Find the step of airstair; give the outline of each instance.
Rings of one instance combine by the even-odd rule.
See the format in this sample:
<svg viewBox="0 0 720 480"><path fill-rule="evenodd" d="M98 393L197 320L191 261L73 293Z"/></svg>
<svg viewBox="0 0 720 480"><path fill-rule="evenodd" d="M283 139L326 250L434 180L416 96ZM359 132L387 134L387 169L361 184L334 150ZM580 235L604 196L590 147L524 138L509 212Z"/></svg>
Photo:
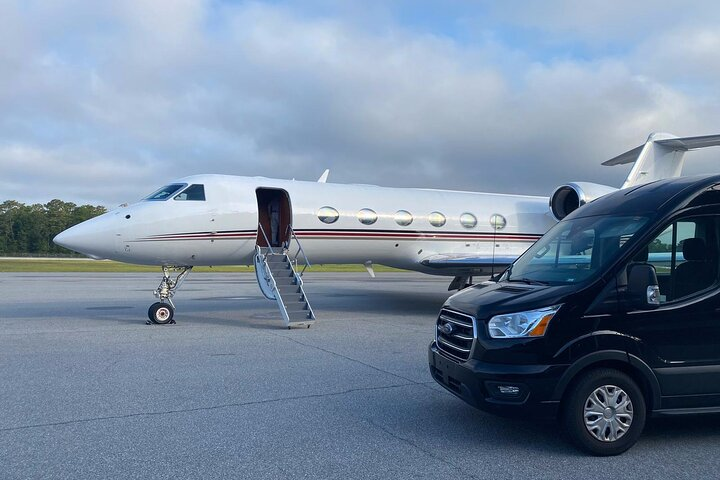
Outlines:
<svg viewBox="0 0 720 480"><path fill-rule="evenodd" d="M277 249L270 249L266 247L257 247L256 268L263 271L258 271L258 281L266 281L276 300L281 314L288 328L305 326L309 327L315 320L315 316L305 293L301 276L295 271L292 261L285 251L281 252Z"/></svg>

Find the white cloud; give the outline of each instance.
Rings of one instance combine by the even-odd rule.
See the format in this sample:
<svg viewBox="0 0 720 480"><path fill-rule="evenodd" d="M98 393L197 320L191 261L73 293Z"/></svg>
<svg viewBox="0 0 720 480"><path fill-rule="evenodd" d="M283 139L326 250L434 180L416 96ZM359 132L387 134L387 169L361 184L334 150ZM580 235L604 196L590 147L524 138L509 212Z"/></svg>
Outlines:
<svg viewBox="0 0 720 480"><path fill-rule="evenodd" d="M0 145L0 163L3 173L3 192L8 199L28 198L32 201L46 201L48 191L54 192L53 196L80 203L123 198L133 200L140 198L138 194L129 198L123 197L136 188L134 185L145 180L143 172L133 168L128 168L122 158L112 158L100 156L96 151L76 147L40 148L21 145ZM31 184L27 181L29 174L32 179Z"/></svg>
<svg viewBox="0 0 720 480"><path fill-rule="evenodd" d="M138 197L167 180L189 174L207 172L314 179L326 167L332 168L334 181L547 194L559 183L578 179L619 185L627 171L600 167L598 163L642 142L650 131L661 130L690 135L718 132L717 72L702 67L703 59L715 55L717 38L712 30L694 30L692 22L634 32L622 52L582 60L568 56L540 58L531 46L508 45L499 32L468 43L394 24L383 15L382 28L368 27L373 8L357 22L348 14L305 16L292 7L255 3L227 4L196 0L145 2L131 0L109 4L71 0L18 6L9 2L0 9L0 60L0 101L0 174L5 182L0 197L42 202L54 197L114 204ZM541 25L552 34L591 42L593 32L573 32L570 25L610 24L613 10L587 13L567 4L567 16L543 13L526 4L525 15L506 17L514 25ZM712 171L715 167L709 155L699 156L690 169Z"/></svg>

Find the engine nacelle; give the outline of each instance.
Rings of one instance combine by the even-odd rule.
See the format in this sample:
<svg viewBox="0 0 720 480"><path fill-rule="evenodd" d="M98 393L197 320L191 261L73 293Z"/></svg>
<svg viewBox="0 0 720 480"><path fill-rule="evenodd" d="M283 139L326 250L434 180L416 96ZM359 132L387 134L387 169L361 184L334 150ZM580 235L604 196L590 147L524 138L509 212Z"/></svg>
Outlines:
<svg viewBox="0 0 720 480"><path fill-rule="evenodd" d="M550 198L550 209L553 216L559 221L583 205L605 195L618 190L617 188L611 187L605 185L583 182L577 182L562 185L555 189Z"/></svg>

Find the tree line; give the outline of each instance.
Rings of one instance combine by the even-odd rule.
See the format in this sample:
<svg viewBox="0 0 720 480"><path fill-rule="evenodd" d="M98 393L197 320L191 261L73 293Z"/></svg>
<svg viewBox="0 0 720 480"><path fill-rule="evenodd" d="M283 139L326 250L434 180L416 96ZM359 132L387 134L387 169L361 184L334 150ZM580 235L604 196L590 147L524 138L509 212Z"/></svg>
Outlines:
<svg viewBox="0 0 720 480"><path fill-rule="evenodd" d="M0 254L5 256L17 254L66 254L72 252L54 244L52 240L58 233L74 225L106 212L106 208L102 206L80 205L55 199L45 204L36 204L28 205L12 200L6 201L0 205Z"/></svg>

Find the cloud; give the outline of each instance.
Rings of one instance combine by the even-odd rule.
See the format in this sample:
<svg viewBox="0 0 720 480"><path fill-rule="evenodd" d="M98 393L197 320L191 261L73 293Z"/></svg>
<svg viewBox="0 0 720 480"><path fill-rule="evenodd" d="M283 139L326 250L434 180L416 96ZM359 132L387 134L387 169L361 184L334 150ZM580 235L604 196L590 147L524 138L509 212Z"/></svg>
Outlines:
<svg viewBox="0 0 720 480"><path fill-rule="evenodd" d="M107 206L114 206L108 200L115 198L123 198L129 186L145 181L144 174L141 170L127 168L122 159L102 156L93 150L71 147L47 148L43 149L17 145L0 146L0 158L2 158L3 183L2 190L7 199L27 198L32 202L46 202L48 190L53 192L52 198L59 198L80 203L94 202L98 199L106 199ZM32 179L31 184L27 181L29 174Z"/></svg>
<svg viewBox="0 0 720 480"><path fill-rule="evenodd" d="M680 0L638 0L631 2L620 0L606 0L602 2L579 2L571 0L547 0L543 2L533 2L521 0L508 0L501 2L489 2L487 15L471 17L476 23L502 25L529 29L528 33L543 34L536 37L547 43L563 43L567 46L578 43L593 48L612 46L623 52L631 52L636 44L660 37L680 26L691 28L716 25L720 18L720 10L715 2L708 0L696 0L689 9L688 4Z"/></svg>
<svg viewBox="0 0 720 480"><path fill-rule="evenodd" d="M625 48L588 55L556 55L558 42L599 42L588 26L594 17L601 26L614 21L613 9L586 12L566 3L567 16L538 10L530 4L513 4L524 15L513 15L499 7L489 12L452 10L457 17L432 30L405 23L389 9L373 2L360 16L357 8L316 2L300 9L297 4L229 3L194 0L152 2L126 1L109 3L70 1L2 4L0 12L0 148L0 173L4 181L0 196L27 201L45 201L54 197L112 205L137 198L176 177L205 172L314 180L328 166L335 181L548 195L557 184L578 180L620 185L627 169L600 167L600 162L641 143L652 130L666 130L685 136L719 131L716 66L703 67L703 59L716 57L716 33L694 28L691 19L660 29L653 24L628 34L635 7L630 7L617 28ZM507 38L520 28L554 46L548 51ZM448 24L466 28L479 24L484 34L465 40L444 30ZM688 163L690 171L716 171L711 154L695 154L698 160Z"/></svg>

